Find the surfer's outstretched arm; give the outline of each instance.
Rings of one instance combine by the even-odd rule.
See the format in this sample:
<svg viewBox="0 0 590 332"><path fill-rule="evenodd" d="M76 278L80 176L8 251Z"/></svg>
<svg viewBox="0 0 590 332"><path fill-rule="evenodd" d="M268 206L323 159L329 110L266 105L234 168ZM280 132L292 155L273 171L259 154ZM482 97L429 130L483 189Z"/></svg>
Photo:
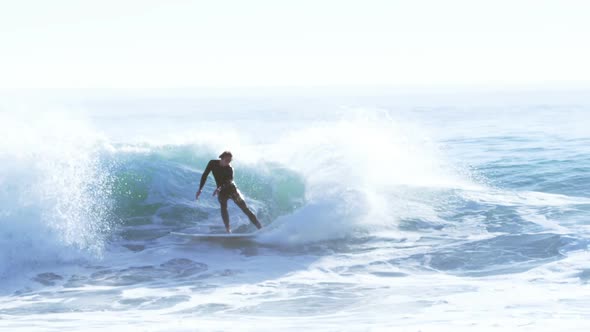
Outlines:
<svg viewBox="0 0 590 332"><path fill-rule="evenodd" d="M201 177L199 188L196 194L196 199L198 199L202 191L202 189L206 182L208 176L212 169L213 164L212 166L213 161L211 159L207 165L207 166Z"/></svg>

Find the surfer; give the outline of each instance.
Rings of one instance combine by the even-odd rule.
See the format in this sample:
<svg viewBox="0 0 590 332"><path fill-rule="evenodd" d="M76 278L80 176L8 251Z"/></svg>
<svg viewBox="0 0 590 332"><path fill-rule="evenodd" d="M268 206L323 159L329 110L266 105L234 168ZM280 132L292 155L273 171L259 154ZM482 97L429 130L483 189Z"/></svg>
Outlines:
<svg viewBox="0 0 590 332"><path fill-rule="evenodd" d="M247 206L233 180L233 169L230 165L232 158L232 153L229 151L225 151L219 156L220 160L210 160L208 163L206 168L201 177L199 189L196 194L196 199L198 200L210 172L212 171L217 187L212 196L218 195L218 200L221 207L221 215L227 232L231 233L227 203L229 199L232 199L235 203L248 217L253 224L259 229L262 227L254 214Z"/></svg>

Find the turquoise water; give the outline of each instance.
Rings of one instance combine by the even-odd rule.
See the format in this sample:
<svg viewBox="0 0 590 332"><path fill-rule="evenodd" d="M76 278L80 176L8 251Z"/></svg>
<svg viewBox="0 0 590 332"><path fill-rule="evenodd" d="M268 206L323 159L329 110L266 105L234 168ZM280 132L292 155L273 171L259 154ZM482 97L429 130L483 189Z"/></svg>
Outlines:
<svg viewBox="0 0 590 332"><path fill-rule="evenodd" d="M12 330L96 330L104 328L142 330L224 330L240 326L240 330L301 330L473 330L588 330L590 268L588 251L590 228L590 107L583 104L523 102L462 105L459 101L434 106L417 100L402 103L390 98L332 99L139 100L93 100L68 104L68 110L12 112L6 105L2 112L0 219L0 326ZM237 185L265 227L255 241L193 241L169 235L170 231L212 233L224 231L211 177L198 203L193 197L205 164L225 149L233 150ZM253 227L235 205L229 204L233 231L252 232Z"/></svg>

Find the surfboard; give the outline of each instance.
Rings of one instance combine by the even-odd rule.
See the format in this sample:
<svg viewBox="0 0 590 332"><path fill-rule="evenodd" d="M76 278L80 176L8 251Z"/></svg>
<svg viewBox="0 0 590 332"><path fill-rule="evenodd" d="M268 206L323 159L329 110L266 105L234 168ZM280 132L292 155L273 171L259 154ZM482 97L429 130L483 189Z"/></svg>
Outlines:
<svg viewBox="0 0 590 332"><path fill-rule="evenodd" d="M225 233L201 234L193 234L178 232L170 232L171 235L186 237L194 239L251 239L255 237L257 233L233 233L229 234Z"/></svg>

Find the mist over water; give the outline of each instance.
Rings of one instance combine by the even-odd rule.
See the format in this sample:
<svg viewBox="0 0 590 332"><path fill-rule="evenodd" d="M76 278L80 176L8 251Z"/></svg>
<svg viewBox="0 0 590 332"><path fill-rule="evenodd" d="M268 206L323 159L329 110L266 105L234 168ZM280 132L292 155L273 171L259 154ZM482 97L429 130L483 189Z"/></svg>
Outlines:
<svg viewBox="0 0 590 332"><path fill-rule="evenodd" d="M399 328L409 330L521 329L526 330L586 330L590 304L588 249L590 206L590 107L583 105L525 103L466 105L456 102L436 106L378 98L350 99L334 97L322 99L100 100L74 104L55 110L12 111L5 105L0 113L0 281L0 326L26 330L33 324L43 330L90 330L129 327L134 330L223 330L239 325L242 330L266 329L299 330L303 328L362 330ZM193 241L173 236L168 232L217 233L224 231L211 177L199 202L193 199L205 164L227 148L234 153L235 182L265 227L254 241ZM233 232L250 233L254 228L233 202L229 204Z"/></svg>

